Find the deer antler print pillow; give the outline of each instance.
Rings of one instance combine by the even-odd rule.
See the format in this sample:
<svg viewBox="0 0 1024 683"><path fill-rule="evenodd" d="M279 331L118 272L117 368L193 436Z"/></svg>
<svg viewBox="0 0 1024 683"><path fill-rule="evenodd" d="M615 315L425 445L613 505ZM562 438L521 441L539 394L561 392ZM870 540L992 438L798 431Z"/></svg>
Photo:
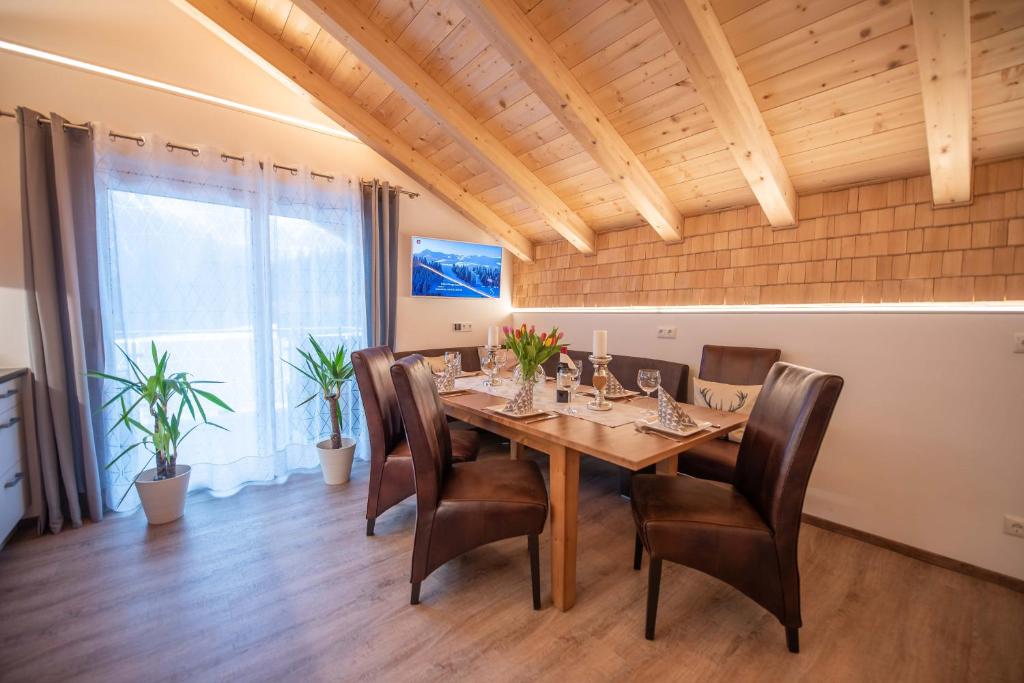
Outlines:
<svg viewBox="0 0 1024 683"><path fill-rule="evenodd" d="M723 411L749 415L762 388L762 385L734 385L703 380L698 378L694 378L694 405L701 406ZM729 433L727 438L731 441L738 443L742 440L744 428L740 428Z"/></svg>

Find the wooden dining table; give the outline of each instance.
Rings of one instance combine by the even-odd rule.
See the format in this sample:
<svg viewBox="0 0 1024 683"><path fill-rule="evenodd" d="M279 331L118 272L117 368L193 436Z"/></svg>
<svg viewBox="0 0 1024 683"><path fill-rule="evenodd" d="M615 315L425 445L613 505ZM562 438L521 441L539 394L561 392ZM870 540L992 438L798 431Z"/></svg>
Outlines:
<svg viewBox="0 0 1024 683"><path fill-rule="evenodd" d="M549 468L551 560L551 588L554 605L561 611L571 610L576 600L576 565L577 551L580 459L584 454L636 471L654 465L658 474L677 476L679 456L699 444L720 437L745 424L747 416L688 405L686 411L697 421L712 422L712 427L685 438L638 431L632 423L613 428L566 414L543 420L517 419L498 414L487 408L503 404L507 399L472 389L442 397L446 413L450 417L506 438L511 442L511 457L516 458L527 447L548 455ZM644 397L630 400L632 406L656 408L657 400Z"/></svg>

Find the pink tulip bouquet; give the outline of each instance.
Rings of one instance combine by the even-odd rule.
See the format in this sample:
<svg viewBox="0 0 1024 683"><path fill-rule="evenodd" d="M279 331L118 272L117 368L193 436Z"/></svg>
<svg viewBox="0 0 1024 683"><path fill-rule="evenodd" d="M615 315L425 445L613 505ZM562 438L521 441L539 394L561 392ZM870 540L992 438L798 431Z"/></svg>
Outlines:
<svg viewBox="0 0 1024 683"><path fill-rule="evenodd" d="M556 326L549 332L543 332L538 335L534 326L527 327L525 323L517 328L504 325L503 330L505 337L505 345L517 357L522 378L532 378L540 366L550 358L559 352L560 344L563 335Z"/></svg>

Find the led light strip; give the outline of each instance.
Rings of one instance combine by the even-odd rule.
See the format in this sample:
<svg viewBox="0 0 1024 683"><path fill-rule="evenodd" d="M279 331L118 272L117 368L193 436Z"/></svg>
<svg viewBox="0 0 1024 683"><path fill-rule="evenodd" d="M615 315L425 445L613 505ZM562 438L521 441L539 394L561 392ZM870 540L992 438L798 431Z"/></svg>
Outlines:
<svg viewBox="0 0 1024 683"><path fill-rule="evenodd" d="M550 313L591 314L596 313L615 314L676 313L680 314L737 313L928 313L932 314L953 313L1003 313L1024 314L1024 302L986 303L926 303L832 304L799 304L723 305L603 307L512 307L511 313Z"/></svg>
<svg viewBox="0 0 1024 683"><path fill-rule="evenodd" d="M6 41L0 40L0 49L9 52L75 69L108 77L153 89L235 110L350 141L360 142L353 134L343 128L324 125L296 117L268 110L156 80L105 67Z"/></svg>

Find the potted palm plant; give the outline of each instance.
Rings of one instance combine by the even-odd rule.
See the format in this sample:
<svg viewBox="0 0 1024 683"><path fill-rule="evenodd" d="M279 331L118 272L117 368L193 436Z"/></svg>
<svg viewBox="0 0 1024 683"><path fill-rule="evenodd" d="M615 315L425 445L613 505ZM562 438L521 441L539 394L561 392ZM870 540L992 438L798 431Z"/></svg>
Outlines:
<svg viewBox="0 0 1024 683"><path fill-rule="evenodd" d="M300 348L296 350L302 359L302 366L283 361L317 386L317 391L299 403L299 407L321 396L327 402L331 421L331 436L316 445L325 483L331 486L349 482L356 443L354 439L342 436L343 421L339 401L342 388L355 374L343 343L326 353L313 336L308 336L312 352Z"/></svg>
<svg viewBox="0 0 1024 683"><path fill-rule="evenodd" d="M204 402L230 412L234 412L224 401L211 392L201 389L199 385L218 384L213 381L192 379L187 372L171 372L168 367L170 353L159 354L155 342L151 342L153 370L147 374L125 350L118 347L127 361L131 374L128 378L92 371L88 376L116 383L118 390L100 409L104 410L117 403L120 414L108 433L122 426L131 434L140 436L105 465L108 469L137 448L144 446L152 455L133 481L149 523L156 525L174 521L183 515L190 474L190 466L177 464L179 445L197 428L204 425L225 429L208 420ZM140 407L152 421L152 428L136 417ZM183 419L186 409L195 424L185 429ZM153 468L146 469L154 457L157 465ZM130 491L129 487L118 503L118 507Z"/></svg>

